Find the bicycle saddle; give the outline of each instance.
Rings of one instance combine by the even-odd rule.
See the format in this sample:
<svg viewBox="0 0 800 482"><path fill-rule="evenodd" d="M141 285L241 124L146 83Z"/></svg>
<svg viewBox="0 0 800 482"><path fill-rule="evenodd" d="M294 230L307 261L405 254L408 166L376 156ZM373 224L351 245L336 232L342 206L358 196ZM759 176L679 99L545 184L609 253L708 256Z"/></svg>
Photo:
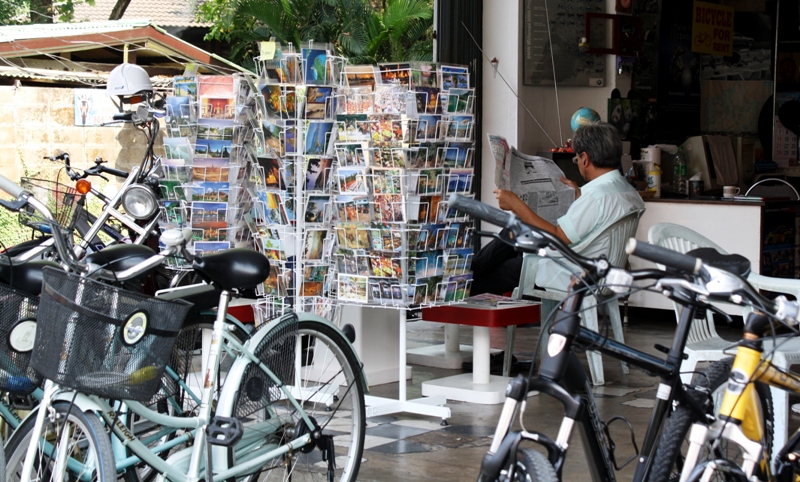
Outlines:
<svg viewBox="0 0 800 482"><path fill-rule="evenodd" d="M708 247L693 249L686 254L700 259L706 264L737 275L741 277L745 278L749 275L751 266L749 260L743 256L738 254L722 254L713 248Z"/></svg>
<svg viewBox="0 0 800 482"><path fill-rule="evenodd" d="M222 251L210 255L194 258L193 268L205 281L212 283L224 290L241 289L251 289L261 283L269 276L270 270L269 260L261 253L248 249L238 248Z"/></svg>
<svg viewBox="0 0 800 482"><path fill-rule="evenodd" d="M132 267L153 256L156 254L152 249L144 245L126 244L121 244L117 245L113 245L87 255L84 260L88 263L94 264L115 272L122 271ZM133 280L140 280L146 277L158 267L154 267L138 276Z"/></svg>
<svg viewBox="0 0 800 482"><path fill-rule="evenodd" d="M44 267L53 267L62 269L58 263L51 261L37 260L19 264L10 264L6 258L0 259L0 281L29 294L38 296L41 292L42 286L42 271Z"/></svg>
<svg viewBox="0 0 800 482"><path fill-rule="evenodd" d="M187 288L183 288L159 294L157 297L160 299L171 300L183 300L193 304L186 316L197 314L205 310L218 307L221 291L210 285L200 285Z"/></svg>

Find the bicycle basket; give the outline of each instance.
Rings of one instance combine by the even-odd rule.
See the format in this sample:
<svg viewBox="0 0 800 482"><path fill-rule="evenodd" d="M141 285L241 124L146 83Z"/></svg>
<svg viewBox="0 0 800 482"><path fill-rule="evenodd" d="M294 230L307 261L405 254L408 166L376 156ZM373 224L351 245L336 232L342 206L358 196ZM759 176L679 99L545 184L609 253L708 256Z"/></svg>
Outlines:
<svg viewBox="0 0 800 482"><path fill-rule="evenodd" d="M182 301L168 301L133 292L51 268L46 267L38 316L38 326L35 346L30 365L44 377L64 386L73 388L79 391L113 399L148 401L158 390L177 335L192 304Z"/></svg>
<svg viewBox="0 0 800 482"><path fill-rule="evenodd" d="M82 195L73 188L59 182L32 178L21 178L20 185L48 208L59 227L69 227L75 210ZM26 209L20 211L19 220L21 224L40 229L45 223L40 214L28 206ZM45 232L50 231L46 227Z"/></svg>
<svg viewBox="0 0 800 482"><path fill-rule="evenodd" d="M31 354L34 344L36 314L38 305L38 298L13 288L7 285L0 285L0 390L22 395L31 394L41 383L41 378L29 365Z"/></svg>

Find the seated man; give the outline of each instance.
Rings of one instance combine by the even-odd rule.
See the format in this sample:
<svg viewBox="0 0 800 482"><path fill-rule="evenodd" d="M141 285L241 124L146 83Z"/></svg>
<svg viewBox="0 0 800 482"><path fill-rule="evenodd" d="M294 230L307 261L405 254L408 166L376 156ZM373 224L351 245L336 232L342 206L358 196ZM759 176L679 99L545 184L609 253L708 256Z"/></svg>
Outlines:
<svg viewBox="0 0 800 482"><path fill-rule="evenodd" d="M500 208L511 211L524 222L553 234L572 247L589 238L629 213L644 209L645 205L640 196L620 173L622 150L622 143L616 129L609 124L601 122L581 127L575 133L572 145L575 156L573 160L577 165L582 176L588 182L580 189L575 182L562 177L561 181L576 190L576 198L565 215L557 220L557 225L553 225L536 214L513 192L498 189L494 191ZM470 294L475 295L483 293L505 294L513 290L519 283L522 261L522 256L506 244L494 239L474 256L471 267L474 277ZM571 274L554 261L546 258L540 260L535 282L539 287L566 291ZM597 256L607 250L608 246L593 246L582 252L583 256Z"/></svg>

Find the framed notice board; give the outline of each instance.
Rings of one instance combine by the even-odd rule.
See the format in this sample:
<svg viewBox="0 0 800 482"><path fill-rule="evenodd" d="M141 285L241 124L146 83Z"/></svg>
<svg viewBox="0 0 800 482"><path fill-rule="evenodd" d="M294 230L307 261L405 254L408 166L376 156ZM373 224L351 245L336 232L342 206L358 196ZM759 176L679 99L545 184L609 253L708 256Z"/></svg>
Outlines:
<svg viewBox="0 0 800 482"><path fill-rule="evenodd" d="M605 0L572 0L568 2L559 2L552 0L523 0L523 84L535 86L554 85L554 72L558 85L603 87L606 81L605 56L579 52L578 45L581 38L585 36L585 13L590 12L604 12ZM603 31L598 31L598 35L604 35ZM548 36L548 23L550 32Z"/></svg>

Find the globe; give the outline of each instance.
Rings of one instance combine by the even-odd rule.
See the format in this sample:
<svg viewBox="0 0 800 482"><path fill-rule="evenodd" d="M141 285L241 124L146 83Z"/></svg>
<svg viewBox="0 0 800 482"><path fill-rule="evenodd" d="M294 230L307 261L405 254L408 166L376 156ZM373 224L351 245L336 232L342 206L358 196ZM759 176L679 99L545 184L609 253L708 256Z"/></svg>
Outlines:
<svg viewBox="0 0 800 482"><path fill-rule="evenodd" d="M598 113L594 110L590 108L581 107L572 115L571 120L571 127L574 133L579 127L590 124L590 123L599 122L601 119Z"/></svg>

